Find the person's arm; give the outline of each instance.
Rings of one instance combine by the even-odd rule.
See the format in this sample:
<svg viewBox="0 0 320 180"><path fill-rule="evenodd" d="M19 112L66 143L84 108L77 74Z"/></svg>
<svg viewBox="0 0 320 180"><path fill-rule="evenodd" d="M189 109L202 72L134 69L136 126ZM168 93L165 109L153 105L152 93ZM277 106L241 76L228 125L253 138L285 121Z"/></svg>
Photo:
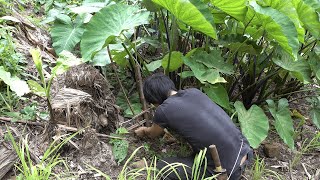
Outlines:
<svg viewBox="0 0 320 180"><path fill-rule="evenodd" d="M142 137L146 136L150 138L155 138L163 134L164 133L164 129L160 126L154 123L153 124L151 127L141 127L135 130L135 134L140 137Z"/></svg>

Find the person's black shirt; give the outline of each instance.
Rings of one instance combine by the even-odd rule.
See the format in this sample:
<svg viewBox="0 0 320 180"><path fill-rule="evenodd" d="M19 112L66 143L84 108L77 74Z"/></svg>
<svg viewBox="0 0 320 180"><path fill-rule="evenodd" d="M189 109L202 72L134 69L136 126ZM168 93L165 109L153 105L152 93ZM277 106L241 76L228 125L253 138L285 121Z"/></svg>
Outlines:
<svg viewBox="0 0 320 180"><path fill-rule="evenodd" d="M225 112L225 111L213 102L203 93L199 90L192 87L191 89L181 90L177 92L177 94L170 96L157 108L155 113L154 122L160 126L174 131L183 137L192 147L195 153L197 153L213 144L216 145L221 161L222 167L226 169L229 175L235 163L235 168L239 167L240 162L242 157L250 151L250 147L247 140ZM208 149L206 157L208 161L208 166L214 167L214 164ZM236 160L241 147L241 151L237 161Z"/></svg>

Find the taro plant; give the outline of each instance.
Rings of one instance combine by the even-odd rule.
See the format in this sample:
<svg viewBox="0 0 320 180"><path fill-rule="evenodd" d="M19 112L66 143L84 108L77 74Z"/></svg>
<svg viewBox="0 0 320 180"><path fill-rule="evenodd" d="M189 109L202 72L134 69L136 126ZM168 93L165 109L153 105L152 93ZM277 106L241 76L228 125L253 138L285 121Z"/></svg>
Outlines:
<svg viewBox="0 0 320 180"><path fill-rule="evenodd" d="M55 67L53 67L50 76L47 78L45 77L43 65L42 63L41 52L39 49L31 49L30 52L32 56L32 58L34 62L39 75L41 84L33 80L29 80L27 81L30 87L31 91L37 95L46 99L50 117L49 118L49 122L51 125L55 125L56 123L54 119L54 115L53 110L51 106L51 99L50 92L52 83L54 78L59 74L61 74L68 70L70 67L81 64L82 60L73 56L70 52L64 51L60 54L60 58L58 59Z"/></svg>
<svg viewBox="0 0 320 180"><path fill-rule="evenodd" d="M316 1L298 0L240 0L236 2L231 0L208 0L204 1L188 0L153 0L140 2L115 2L109 1L101 6L83 3L75 8L68 16L56 20L51 32L55 48L58 52L64 49L73 50L80 44L80 51L83 58L93 64L106 65L113 61L121 67L129 69L133 75L137 74L137 69L142 71L143 76L159 69L169 75L179 89L186 85L199 87L215 102L231 114L237 113L241 128L251 145L256 148L268 136L269 121L260 105L268 104L268 108L271 114L275 119L275 127L280 136L289 147L293 148L295 144L292 140L293 124L287 104L283 98L289 99L291 95L301 91L305 85L319 82L319 35L320 24L318 15L319 11L319 5ZM313 108L312 116L319 114L317 108ZM139 79L133 76L138 85ZM315 91L311 88L304 91ZM63 26L69 30L64 31Z"/></svg>

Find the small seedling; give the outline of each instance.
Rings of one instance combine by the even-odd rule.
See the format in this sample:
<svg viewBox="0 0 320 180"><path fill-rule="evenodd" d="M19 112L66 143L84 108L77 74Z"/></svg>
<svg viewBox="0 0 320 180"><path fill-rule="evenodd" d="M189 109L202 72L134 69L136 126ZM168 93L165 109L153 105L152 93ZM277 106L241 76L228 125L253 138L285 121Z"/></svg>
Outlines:
<svg viewBox="0 0 320 180"><path fill-rule="evenodd" d="M129 146L129 142L127 140L121 139L112 139L108 142L111 144L112 144L112 149L113 155L118 164L118 165L126 158L128 151ZM124 135L128 133L128 132L125 128L121 127L117 129L115 134L111 134L112 136L124 138Z"/></svg>
<svg viewBox="0 0 320 180"><path fill-rule="evenodd" d="M301 147L300 151L297 152L294 157L291 164L290 163L290 168L294 168L298 163L299 162L300 162L302 155L306 153L315 149L316 149L320 148L320 132L318 132L308 143L308 139L305 139L302 144Z"/></svg>

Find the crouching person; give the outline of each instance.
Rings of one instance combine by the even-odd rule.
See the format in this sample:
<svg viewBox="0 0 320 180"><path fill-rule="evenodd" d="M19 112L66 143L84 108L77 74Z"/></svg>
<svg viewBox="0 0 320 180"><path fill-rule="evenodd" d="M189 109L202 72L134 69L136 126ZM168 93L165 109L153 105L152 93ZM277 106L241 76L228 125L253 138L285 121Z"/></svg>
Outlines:
<svg viewBox="0 0 320 180"><path fill-rule="evenodd" d="M229 179L234 180L239 180L246 165L252 156L252 151L247 140L240 131L234 124L224 110L214 103L203 93L200 90L193 88L177 91L172 81L166 76L162 74L154 74L146 79L143 86L143 90L146 101L153 104L157 107L155 112L152 127L141 127L135 130L136 135L140 137L147 136L151 138L156 138L164 133L164 127L182 136L191 146L195 154L213 144L216 145L219 154L222 167L226 169ZM157 168L160 169L167 165L167 163L183 163L191 168L186 168L187 174L182 167L176 169L177 174L173 172L168 175L165 179L187 179L186 176L191 178L194 156L187 158L167 158L157 163ZM208 177L214 175L215 166L208 149L206 156L207 160L207 167L201 169L206 169L205 176Z"/></svg>

